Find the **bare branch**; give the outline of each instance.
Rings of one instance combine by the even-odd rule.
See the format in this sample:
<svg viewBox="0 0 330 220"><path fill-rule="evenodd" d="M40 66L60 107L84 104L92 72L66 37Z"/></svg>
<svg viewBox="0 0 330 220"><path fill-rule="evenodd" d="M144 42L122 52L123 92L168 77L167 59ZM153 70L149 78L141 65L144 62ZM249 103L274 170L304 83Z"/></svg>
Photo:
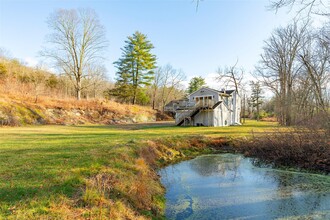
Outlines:
<svg viewBox="0 0 330 220"><path fill-rule="evenodd" d="M93 10L86 9L74 10L68 10L60 9L53 13L48 20L48 26L53 31L48 37L48 43L53 47L45 49L41 52L41 55L53 61L55 66L60 69L73 81L78 101L80 98L82 88L83 90L82 79L88 77L90 66L97 65L103 57L103 51L107 46L107 42L105 38L105 29L100 23L96 14Z"/></svg>
<svg viewBox="0 0 330 220"><path fill-rule="evenodd" d="M330 5L330 1L328 0L274 0L270 3L269 7L271 10L275 10L277 12L279 9L284 8L289 8L289 12L296 8L296 11L295 11L297 15L301 15L309 17L313 14L315 15L330 16L330 10L329 12Z"/></svg>
<svg viewBox="0 0 330 220"><path fill-rule="evenodd" d="M238 95L239 93L239 91L242 86L242 81L244 76L244 72L242 68L237 68L238 60L237 60L235 64L233 66L225 67L223 70L220 68L219 67L217 71L218 75L216 79L220 82L226 87L230 85L234 87Z"/></svg>

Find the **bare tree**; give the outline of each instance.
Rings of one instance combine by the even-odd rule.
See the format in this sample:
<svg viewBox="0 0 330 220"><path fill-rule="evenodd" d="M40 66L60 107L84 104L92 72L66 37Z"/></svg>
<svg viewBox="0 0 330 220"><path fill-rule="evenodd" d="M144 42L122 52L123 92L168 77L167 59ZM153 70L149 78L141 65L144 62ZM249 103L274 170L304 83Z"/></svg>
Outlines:
<svg viewBox="0 0 330 220"><path fill-rule="evenodd" d="M43 71L39 65L38 67L29 74L29 80L31 83L33 87L34 91L35 99L35 103L39 102L38 101L38 99L41 93L41 87L45 82L45 75L46 75Z"/></svg>
<svg viewBox="0 0 330 220"><path fill-rule="evenodd" d="M154 79L152 84L151 87L152 104L152 108L155 109L157 98L158 92L162 84L164 76L162 73L162 68L160 67L158 68L157 68L154 75Z"/></svg>
<svg viewBox="0 0 330 220"><path fill-rule="evenodd" d="M327 107L325 98L326 94L326 89L330 79L330 62L329 64L330 56L330 42L328 38L328 32L323 29L320 31L318 31L309 35L302 49L299 57L302 64L304 68L304 88L307 90L311 90L307 92L313 95L312 99L315 103L315 107L317 111L327 112ZM306 93L303 97L307 97Z"/></svg>
<svg viewBox="0 0 330 220"><path fill-rule="evenodd" d="M242 82L244 74L244 72L242 68L237 68L238 60L237 60L235 64L235 65L227 67L223 68L225 69L217 68L219 69L217 71L218 75L216 79L220 82L224 84L222 85L226 87L229 86L233 86L238 94L239 94L239 91L242 86Z"/></svg>
<svg viewBox="0 0 330 220"><path fill-rule="evenodd" d="M164 110L165 105L169 102L170 97L174 95L173 93L176 91L176 88L179 88L181 83L185 80L186 77L183 71L174 69L171 65L168 64L167 66L161 67L159 71L162 76L160 86L161 84L161 91L160 96L161 94L161 99L162 109Z"/></svg>
<svg viewBox="0 0 330 220"><path fill-rule="evenodd" d="M237 94L241 97L243 97L241 105L245 108L241 108L240 117L241 121L245 114L245 109L246 93L245 86L243 80L244 76L244 72L243 68L239 68L237 67L238 61L238 59L235 64L233 66L225 67L224 69L218 68L217 73L219 74L216 78L216 80L220 82L224 88L225 88L229 87L227 86L234 87Z"/></svg>
<svg viewBox="0 0 330 220"><path fill-rule="evenodd" d="M330 5L330 1L328 0L272 0L270 4L270 9L277 11L281 8L286 7L287 7L291 10L295 7L296 7L298 16L300 14L306 13L308 16L312 14L330 16L330 11L329 9Z"/></svg>
<svg viewBox="0 0 330 220"><path fill-rule="evenodd" d="M93 10L86 9L74 10L70 10L60 9L53 13L48 20L48 26L53 31L48 38L48 43L54 47L50 48L44 49L41 54L46 57L51 59L60 70L62 72L66 74L74 84L77 99L81 100L82 81L87 75L87 68L102 59L102 53L108 44L105 38L105 29L100 23L96 14Z"/></svg>
<svg viewBox="0 0 330 220"><path fill-rule="evenodd" d="M260 107L263 103L263 99L264 97L262 95L263 91L259 82L251 81L250 85L251 87L251 92L250 103L248 104L251 104L252 110L256 109L256 120L259 121L260 119Z"/></svg>
<svg viewBox="0 0 330 220"><path fill-rule="evenodd" d="M107 70L106 70L105 66L101 65L93 64L95 65L91 65L86 68L86 76L82 82L82 90L86 92L85 93L87 98L91 95L94 98L96 98L98 93L103 92L102 85L106 85L106 74Z"/></svg>
<svg viewBox="0 0 330 220"><path fill-rule="evenodd" d="M300 28L296 23L292 23L285 28L280 28L276 29L270 38L265 42L264 51L261 57L260 65L258 66L255 74L263 84L274 92L279 102L278 104L279 108L279 120L281 124L287 125L291 125L292 121L292 113L293 91L295 79L301 69L301 64L297 60L299 50L301 49L306 32L307 24Z"/></svg>

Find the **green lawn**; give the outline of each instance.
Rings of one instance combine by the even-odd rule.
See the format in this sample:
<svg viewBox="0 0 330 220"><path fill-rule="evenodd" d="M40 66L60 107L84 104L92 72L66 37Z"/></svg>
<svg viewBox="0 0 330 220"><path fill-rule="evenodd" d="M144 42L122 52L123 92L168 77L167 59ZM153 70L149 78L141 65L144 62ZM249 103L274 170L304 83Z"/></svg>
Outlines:
<svg viewBox="0 0 330 220"><path fill-rule="evenodd" d="M249 135L252 129L257 132L269 130L277 126L276 123L248 121L244 126L222 127L177 127L167 123L107 126L100 125L70 126L40 126L18 127L6 127L0 128L0 218L18 218L23 216L34 217L45 215L61 216L61 213L54 214L57 209L61 212L57 203L63 202L63 204L80 197L81 189L90 176L99 172L106 167L111 168L114 173L120 173L124 176L136 172L130 158L136 158L136 149L135 144L144 140L192 135L200 135L214 137L233 137Z"/></svg>

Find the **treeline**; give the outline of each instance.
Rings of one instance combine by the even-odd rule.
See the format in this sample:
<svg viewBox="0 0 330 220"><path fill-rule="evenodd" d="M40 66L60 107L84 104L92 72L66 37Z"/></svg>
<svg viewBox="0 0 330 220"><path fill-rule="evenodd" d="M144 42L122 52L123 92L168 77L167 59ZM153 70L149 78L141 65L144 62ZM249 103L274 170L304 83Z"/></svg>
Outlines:
<svg viewBox="0 0 330 220"><path fill-rule="evenodd" d="M265 41L265 45L255 75L261 83L272 91L275 95L274 99L275 103L275 112L279 122L283 125L290 125L302 123L309 119L319 115L325 115L326 119L330 120L328 114L329 114L330 92L329 88L330 78L330 23L325 24L324 26L318 29L313 29L309 23L305 24L298 24L296 22L287 26L276 29L268 40Z"/></svg>
<svg viewBox="0 0 330 220"><path fill-rule="evenodd" d="M110 82L106 76L107 71L104 66L104 53L107 48L107 41L104 28L100 22L94 10L88 9L71 10L61 9L51 14L47 21L50 32L46 38L47 42L40 54L44 62L54 70L55 74L48 71L40 65L34 68L30 68L17 60L2 55L0 59L0 73L1 87L4 93L12 93L16 94L34 96L37 103L40 96L48 96L60 98L74 98L79 99L105 98L124 103L145 105L149 105L158 110L163 110L165 105L172 99L182 98L185 94L181 84L185 77L183 72L168 65L160 68L157 64L157 58L151 51L154 47L147 36L137 31L133 35L128 37L123 48L123 55L114 64L117 69L116 78L116 83Z"/></svg>
<svg viewBox="0 0 330 220"><path fill-rule="evenodd" d="M33 96L37 104L39 96L44 96L63 99L75 97L75 88L70 79L67 75L63 74L58 75L50 72L40 65L36 67L29 67L22 62L16 59L0 56L0 88L2 94L12 94L23 98L26 96ZM104 89L113 87L113 83L109 82L104 75L96 75L98 76L89 77L83 80L82 84L83 86L82 95L85 99L96 98L100 98L104 97Z"/></svg>
<svg viewBox="0 0 330 220"><path fill-rule="evenodd" d="M40 97L46 97L65 99L69 99L76 98L76 90L72 80L67 74L56 74L51 72L41 65L34 67L29 67L23 62L0 53L0 90L2 95L13 95L22 99L25 97L33 97L37 104ZM154 76L151 80L149 85L138 88L136 103L140 105L150 106L154 109L163 110L163 108L170 100L182 98L185 94L185 91L181 84L185 77L184 73L180 70L175 69L170 65L165 65L167 66L155 68L154 72ZM113 92L117 90L116 84L108 80L105 74L105 69L97 74L90 75L82 80L81 98L89 100L92 99L108 99L128 104L132 103L132 99L126 97L130 97L130 90L126 95L123 91L116 96Z"/></svg>
<svg viewBox="0 0 330 220"><path fill-rule="evenodd" d="M330 23L326 23L321 27L317 29L313 28L309 22L305 23L299 23L295 22L284 27L278 28L274 31L269 39L265 41L260 61L257 65L254 74L256 80L250 82L251 90L251 95L247 96L244 95L242 106L242 116L257 119L269 116L276 116L281 125L310 125L311 122L315 124L324 125L329 127L330 95ZM264 94L266 88L273 92L274 96L266 100Z"/></svg>
<svg viewBox="0 0 330 220"><path fill-rule="evenodd" d="M270 38L265 41L260 61L256 67L255 76L260 84L269 89L274 93L274 97L265 107L269 109L273 109L278 121L283 125L293 125L304 124L310 126L312 121L314 125L321 124L329 128L330 115L329 117L330 108L330 26L328 2L321 0L304 0L300 1L292 0L276 0L271 2L270 8L275 11L285 8L290 8L295 14L299 21L294 21L285 27L281 27L274 30ZM312 27L314 17L325 18L325 22L317 28Z"/></svg>

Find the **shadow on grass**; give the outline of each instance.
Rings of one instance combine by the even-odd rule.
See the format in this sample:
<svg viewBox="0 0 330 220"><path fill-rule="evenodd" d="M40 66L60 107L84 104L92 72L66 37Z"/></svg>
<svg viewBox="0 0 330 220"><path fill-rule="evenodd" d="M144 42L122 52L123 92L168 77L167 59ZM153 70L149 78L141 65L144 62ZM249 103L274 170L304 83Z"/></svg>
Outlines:
<svg viewBox="0 0 330 220"><path fill-rule="evenodd" d="M17 203L17 202L24 203L27 201L37 200L37 201L41 198L46 198L51 196L55 198L60 195L63 195L71 198L79 191L79 187L83 184L79 178L74 178L74 177L67 180L60 184L53 184L46 186L35 187L27 186L26 187L22 186L12 186L4 187L0 188L0 203L6 203L9 205Z"/></svg>
<svg viewBox="0 0 330 220"><path fill-rule="evenodd" d="M107 125L96 125L78 126L72 126L75 127L79 128L98 129L107 129L111 128L111 129L130 130L136 130L150 128L150 129L157 128L175 127L176 126L174 122L172 121L162 121L158 122L140 123L123 124Z"/></svg>

